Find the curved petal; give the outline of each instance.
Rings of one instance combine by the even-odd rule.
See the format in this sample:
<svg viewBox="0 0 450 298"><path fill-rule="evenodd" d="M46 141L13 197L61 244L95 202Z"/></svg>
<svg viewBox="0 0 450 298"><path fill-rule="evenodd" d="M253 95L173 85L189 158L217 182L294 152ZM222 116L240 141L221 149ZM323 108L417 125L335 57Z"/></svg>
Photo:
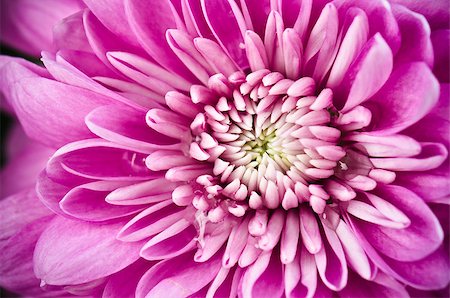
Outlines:
<svg viewBox="0 0 450 298"><path fill-rule="evenodd" d="M123 217L135 213L144 208L143 206L119 206L110 204L105 201L105 197L113 190L119 187L130 184L130 182L97 181L72 188L62 199L59 203L61 210L72 217L87 221L103 221Z"/></svg>
<svg viewBox="0 0 450 298"><path fill-rule="evenodd" d="M248 267L241 280L242 297L246 298L255 297L281 297L284 291L282 267L278 254L271 251L264 251L258 258L252 266Z"/></svg>
<svg viewBox="0 0 450 298"><path fill-rule="evenodd" d="M427 20L430 24L432 29L447 28L449 23L450 17L449 3L445 0L433 1L427 1L425 2L413 0L390 0L390 2L401 4L414 11L425 16Z"/></svg>
<svg viewBox="0 0 450 298"><path fill-rule="evenodd" d="M86 5L93 13L105 26L107 28L125 41L132 44L134 46L138 46L138 41L134 35L130 34L131 30L126 18L123 1L121 0L83 0Z"/></svg>
<svg viewBox="0 0 450 298"><path fill-rule="evenodd" d="M118 231L123 224L122 222L107 224L97 224L71 220L60 217L56 217L42 234L37 243L34 254L34 269L37 277L46 283L52 285L72 285L84 283L110 275L121 270L136 261L139 257L139 250L142 244L138 242L132 243L125 243L115 239L115 237Z"/></svg>
<svg viewBox="0 0 450 298"><path fill-rule="evenodd" d="M434 59L435 61L433 71L439 80L440 82L444 82L449 83L450 81L450 72L447 66L450 64L450 30L442 30L436 31L431 33L431 38L434 51Z"/></svg>
<svg viewBox="0 0 450 298"><path fill-rule="evenodd" d="M55 181L64 181L66 177L61 177L61 173L55 172L54 165L59 165L66 171L73 175L89 179L112 180L143 180L161 176L161 174L151 172L145 165L145 159L146 155L136 151L132 148L115 144L101 139L89 139L71 143L57 150L47 165L47 172L50 177L55 177Z"/></svg>
<svg viewBox="0 0 450 298"><path fill-rule="evenodd" d="M246 28L244 19L237 5L234 1L224 0L201 0L202 8L207 22L211 30L224 50L242 70L248 68L248 63L244 49L239 45L244 44L244 36Z"/></svg>
<svg viewBox="0 0 450 298"><path fill-rule="evenodd" d="M181 62L171 50L165 39L165 33L167 29L177 29L180 21L175 9L169 0L132 0L125 0L125 10L128 22L132 30L136 35L138 40L141 45L149 54L153 58L166 68L178 74L192 82L196 82L196 80L187 68ZM148 11L155 11L151 18L147 16Z"/></svg>
<svg viewBox="0 0 450 298"><path fill-rule="evenodd" d="M34 189L28 189L0 200L0 209L8 216L0 216L0 223L1 229L0 234L0 244L5 241L23 228L23 227L31 222L52 214L38 199Z"/></svg>
<svg viewBox="0 0 450 298"><path fill-rule="evenodd" d="M342 108L342 112L348 111L368 99L378 91L385 83L388 79L391 73L393 65L393 58L391 50L386 42L380 34L375 34L365 45L356 59L350 67L344 79L344 84L340 85L337 91L337 98L341 100L346 99Z"/></svg>
<svg viewBox="0 0 450 298"><path fill-rule="evenodd" d="M0 34L2 42L25 53L38 57L42 50L49 50L53 49L52 36L52 30L54 25L60 20L82 9L83 5L80 0L55 1L51 0L43 0L39 1L27 0L19 0L15 1L6 1L2 3L0 28L1 28Z"/></svg>
<svg viewBox="0 0 450 298"><path fill-rule="evenodd" d="M109 103L110 99L102 95L80 88L43 78L27 78L20 79L14 84L15 94L12 104L23 127L26 132L30 137L51 147L60 146L74 140L83 139L91 137L92 135L84 124L84 116L96 107L100 105Z"/></svg>
<svg viewBox="0 0 450 298"><path fill-rule="evenodd" d="M331 290L338 291L346 286L348 277L348 272L346 260L342 246L339 239L336 234L336 232L332 230L325 225L322 225L324 230L327 241L323 241L323 245L320 251L314 255L320 277L325 285Z"/></svg>
<svg viewBox="0 0 450 298"><path fill-rule="evenodd" d="M400 186L388 185L378 187L374 192L376 195L388 201L403 212L410 220L411 224L407 227L403 229L395 229L358 221L355 223L373 247L385 255L395 260L409 262L419 260L425 257L436 250L441 245L444 235L441 227L437 218L425 203L414 193Z"/></svg>
<svg viewBox="0 0 450 298"><path fill-rule="evenodd" d="M432 170L420 172L412 172L408 171L395 173L397 177L395 183L400 185L414 192L427 202L437 202L450 195L450 172L448 163L445 163L438 168Z"/></svg>
<svg viewBox="0 0 450 298"><path fill-rule="evenodd" d="M0 285L4 288L26 296L35 297L39 297L43 292L41 288L39 279L34 275L33 268L33 251L38 240L41 234L48 225L53 216L42 217L29 223L17 231L14 235L6 241L2 243L1 248L2 252L0 255Z"/></svg>
<svg viewBox="0 0 450 298"><path fill-rule="evenodd" d="M407 62L422 61L426 63L431 67L433 66L433 46L430 39L430 27L425 17L415 13L404 7L399 5L393 5L393 12L399 25L402 37L400 49L396 56L395 62L398 64Z"/></svg>
<svg viewBox="0 0 450 298"><path fill-rule="evenodd" d="M146 125L145 120L145 112L124 106L115 106L112 105L100 107L94 110L87 115L85 120L86 124L91 131L100 137L109 141L131 147L136 148L149 153L162 147L170 147L165 145L175 144L176 140L156 132Z"/></svg>
<svg viewBox="0 0 450 298"><path fill-rule="evenodd" d="M375 95L369 103L369 108L375 110L372 121L373 125L371 133L377 135L386 135L398 132L417 122L430 112L437 102L439 95L439 85L436 79L426 64L421 62L403 64L395 69L388 80L380 91ZM375 116L379 117L376 120Z"/></svg>
<svg viewBox="0 0 450 298"><path fill-rule="evenodd" d="M404 286L388 275L382 272L378 272L376 277L372 280L368 281L362 279L355 274L350 271L350 277L349 282L345 288L339 292L340 297L344 298L359 297L372 297L387 298L391 297L408 298L409 296Z"/></svg>
<svg viewBox="0 0 450 298"><path fill-rule="evenodd" d="M200 290L213 280L216 275L219 271L221 262L218 256L204 263L195 263L191 252L183 255L163 261L154 266L144 274L139 283L136 290L136 296L141 297L187 297L195 293Z"/></svg>
<svg viewBox="0 0 450 298"><path fill-rule="evenodd" d="M167 200L153 205L141 212L128 222L118 233L117 238L123 241L132 242L142 240L158 233L166 229L173 224L185 217L187 212L184 207L179 207L173 204L171 200Z"/></svg>
<svg viewBox="0 0 450 298"><path fill-rule="evenodd" d="M103 298L129 297L133 297L135 293L137 284L147 270L153 266L155 262L150 262L143 259L139 259L138 261L127 267L121 271L111 276L108 280L102 295Z"/></svg>
<svg viewBox="0 0 450 298"><path fill-rule="evenodd" d="M182 219L175 223L163 231L156 235L142 247L140 254L142 257L148 260L162 260L172 258L188 251L193 250L196 246L196 240L195 238L198 234L197 230L192 224L192 223L184 219Z"/></svg>

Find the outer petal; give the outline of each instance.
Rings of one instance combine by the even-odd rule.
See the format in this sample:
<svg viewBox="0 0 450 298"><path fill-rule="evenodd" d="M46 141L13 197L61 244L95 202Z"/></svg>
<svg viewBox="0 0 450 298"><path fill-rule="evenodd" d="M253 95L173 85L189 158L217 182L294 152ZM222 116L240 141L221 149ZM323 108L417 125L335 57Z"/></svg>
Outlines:
<svg viewBox="0 0 450 298"><path fill-rule="evenodd" d="M138 261L119 272L110 277L105 287L102 297L105 298L128 297L133 297L135 293L137 284L144 274L155 262L149 262L143 259L139 259Z"/></svg>
<svg viewBox="0 0 450 298"><path fill-rule="evenodd" d="M99 105L108 103L110 100L103 96L80 88L67 85L54 81L43 78L29 78L27 79L21 79L14 84L16 93L13 99L12 105L25 131L30 137L39 141L51 147L60 146L73 140L89 138L91 135L84 123L84 116L90 111Z"/></svg>
<svg viewBox="0 0 450 298"><path fill-rule="evenodd" d="M443 232L438 220L426 204L414 193L402 187L390 185L381 187L375 190L376 195L388 201L398 208L410 219L411 223L409 226L403 229L395 229L362 222L358 223L358 227L363 233L372 246L385 255L396 260L409 262L421 259L433 252L441 245L443 238Z"/></svg>
<svg viewBox="0 0 450 298"><path fill-rule="evenodd" d="M450 81L450 71L448 67L450 63L450 30L441 30L432 32L431 36L434 52L435 58L435 62L433 71L439 80L440 82L444 82L449 83Z"/></svg>
<svg viewBox="0 0 450 298"><path fill-rule="evenodd" d="M20 230L12 237L1 245L0 264L0 284L2 287L20 294L32 297L36 297L43 293L41 288L39 279L34 275L33 268L33 251L36 243L43 230L48 226L51 216L43 217L31 222Z"/></svg>
<svg viewBox="0 0 450 298"><path fill-rule="evenodd" d="M58 21L82 9L83 6L80 0L69 0L63 1L43 0L39 1L27 0L17 0L13 1L2 1L0 24L1 31L0 35L3 42L30 55L39 56L42 50L49 50L53 48L52 41L52 28Z"/></svg>
<svg viewBox="0 0 450 298"><path fill-rule="evenodd" d="M48 284L53 285L71 285L84 283L110 275L117 272L136 261L139 257L139 249L142 243L124 243L116 239L115 235L124 223L96 224L66 219L62 217L57 217L51 222L49 226L42 234L36 246L34 255L35 269L36 276Z"/></svg>
<svg viewBox="0 0 450 298"><path fill-rule="evenodd" d="M107 28L121 38L135 46L138 46L138 42L136 38L132 33L130 35L131 29L127 21L125 13L123 0L83 0L88 7Z"/></svg>
<svg viewBox="0 0 450 298"><path fill-rule="evenodd" d="M234 1L224 0L202 0L202 4L203 12L210 28L220 44L237 65L243 69L248 68L248 63L244 49L240 45L244 43L244 35L246 27L243 17L240 11Z"/></svg>
<svg viewBox="0 0 450 298"><path fill-rule="evenodd" d="M172 71L179 74L193 82L197 82L189 71L173 53L165 40L165 33L167 29L176 29L179 24L179 18L169 0L153 0L149 1L145 0L125 0L125 11L131 28L136 35L141 46L157 61L163 66ZM150 11L155 12L150 19L147 13Z"/></svg>
<svg viewBox="0 0 450 298"><path fill-rule="evenodd" d="M405 0L390 0L390 2L397 3L403 5L412 10L425 16L430 24L432 29L447 28L449 23L450 17L450 6L449 2L445 0L427 1Z"/></svg>
<svg viewBox="0 0 450 298"><path fill-rule="evenodd" d="M392 73L389 79L384 86L372 99L368 104L373 111L373 123L372 134L381 135L385 135L395 133L400 131L415 123L424 117L436 104L439 94L439 86L437 81L425 63L413 63L400 66Z"/></svg>
<svg viewBox="0 0 450 298"><path fill-rule="evenodd" d="M6 145L10 148L7 148L9 152L7 159L10 161L0 170L0 197L5 197L29 188L34 188L38 174L44 168L47 161L53 150L27 138L21 127L17 124L10 132L10 136L6 140Z"/></svg>
<svg viewBox="0 0 450 298"><path fill-rule="evenodd" d="M377 276L373 280L369 281L362 279L355 274L350 271L350 276L349 282L345 288L338 295L343 298L358 297L383 297L387 298L392 297L399 297L405 298L409 297L405 287L388 275L382 272L378 272Z"/></svg>
<svg viewBox="0 0 450 298"><path fill-rule="evenodd" d="M396 57L396 64L401 63L417 61L425 61L431 68L433 65L433 47L430 38L430 30L428 22L424 17L409 10L402 6L397 5L393 5L393 11L399 25L402 36L402 40L401 47Z"/></svg>
<svg viewBox="0 0 450 298"><path fill-rule="evenodd" d="M219 255L206 262L202 263L194 262L192 253L188 253L175 258L169 259L161 262L153 267L143 276L138 285L136 291L136 296L141 297L187 297L195 293L200 290L214 279L220 268L221 261Z"/></svg>

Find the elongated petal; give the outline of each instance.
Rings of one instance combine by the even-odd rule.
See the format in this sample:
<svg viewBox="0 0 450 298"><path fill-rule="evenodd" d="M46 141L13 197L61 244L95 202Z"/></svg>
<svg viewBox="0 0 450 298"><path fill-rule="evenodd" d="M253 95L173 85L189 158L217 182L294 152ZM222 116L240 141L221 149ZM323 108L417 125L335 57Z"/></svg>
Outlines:
<svg viewBox="0 0 450 298"><path fill-rule="evenodd" d="M436 104L439 94L439 86L437 81L426 64L422 63L413 63L400 66L394 70L389 79L381 90L373 97L372 102L377 106L374 109L376 117L372 131L373 134L382 135L390 134L398 132L417 122L425 116Z"/></svg>
<svg viewBox="0 0 450 298"><path fill-rule="evenodd" d="M198 263L194 262L191 252L177 257L163 261L154 266L143 276L138 285L136 291L136 295L140 297L159 297L163 296L174 297L187 297L197 292L213 280L220 268L220 258L216 257L204 263Z"/></svg>
<svg viewBox="0 0 450 298"><path fill-rule="evenodd" d="M433 252L441 245L443 238L443 231L436 217L426 204L417 195L402 187L396 186L385 186L376 190L376 194L380 197L388 201L398 208L409 218L411 223L408 227L401 229L394 229L371 224L362 223L358 224L371 244L380 252L387 256L396 260L409 262L419 260ZM414 204L408 203L409 202L414 202Z"/></svg>
<svg viewBox="0 0 450 298"><path fill-rule="evenodd" d="M35 273L38 278L51 285L67 285L80 284L104 277L117 272L136 261L139 257L138 253L141 243L124 243L115 239L115 235L124 223L96 224L66 219L62 217L56 217L49 225L38 240L34 254ZM109 253L114 250L114 254Z"/></svg>

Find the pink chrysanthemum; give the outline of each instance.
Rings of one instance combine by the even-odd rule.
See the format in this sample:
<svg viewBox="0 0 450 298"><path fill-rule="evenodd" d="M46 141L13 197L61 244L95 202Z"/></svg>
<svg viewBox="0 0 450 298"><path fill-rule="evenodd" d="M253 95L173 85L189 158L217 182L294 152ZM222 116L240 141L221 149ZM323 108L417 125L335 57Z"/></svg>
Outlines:
<svg viewBox="0 0 450 298"><path fill-rule="evenodd" d="M450 36L444 20L448 18L445 1L424 5L416 1L310 0L180 0L152 0L114 1L84 0L87 8L63 20L54 29L54 52L42 52L45 69L11 58L2 57L2 89L27 135L56 150L37 179L37 195L47 208L38 205L32 190L4 199L1 204L22 215L15 217L6 231L1 284L14 291L36 295L36 289L25 289L17 284L29 277L30 266L13 271L19 255L29 260L34 250L34 272L44 293L123 297L333 297L406 297L448 287L449 265L447 248L448 216L448 69L438 64L449 59L444 47ZM16 205L25 196L21 209Z"/></svg>

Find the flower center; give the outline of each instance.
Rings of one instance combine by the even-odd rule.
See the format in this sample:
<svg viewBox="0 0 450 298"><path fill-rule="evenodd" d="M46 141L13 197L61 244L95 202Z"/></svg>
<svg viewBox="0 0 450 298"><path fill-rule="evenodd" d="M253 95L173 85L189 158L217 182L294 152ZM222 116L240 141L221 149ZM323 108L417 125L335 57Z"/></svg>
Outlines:
<svg viewBox="0 0 450 298"><path fill-rule="evenodd" d="M310 185L333 175L340 159L345 155L344 149L336 145L342 132L330 126L332 119L332 92L327 88L317 94L313 78L305 77L295 81L284 78L280 73L261 70L245 76L239 72L227 79L222 75L215 75L210 80L210 89L203 92L201 99L205 105L203 112L197 115L191 125L193 140L190 146L190 155L197 160L213 163L213 176L208 175L200 176L197 182L205 187L197 193L207 192L205 206L211 207L211 199L215 202L214 206L226 203L244 213L247 208L258 209L262 207L274 209L282 205L285 209L294 208L307 199L306 191ZM216 100L209 99L210 94L219 94Z"/></svg>

